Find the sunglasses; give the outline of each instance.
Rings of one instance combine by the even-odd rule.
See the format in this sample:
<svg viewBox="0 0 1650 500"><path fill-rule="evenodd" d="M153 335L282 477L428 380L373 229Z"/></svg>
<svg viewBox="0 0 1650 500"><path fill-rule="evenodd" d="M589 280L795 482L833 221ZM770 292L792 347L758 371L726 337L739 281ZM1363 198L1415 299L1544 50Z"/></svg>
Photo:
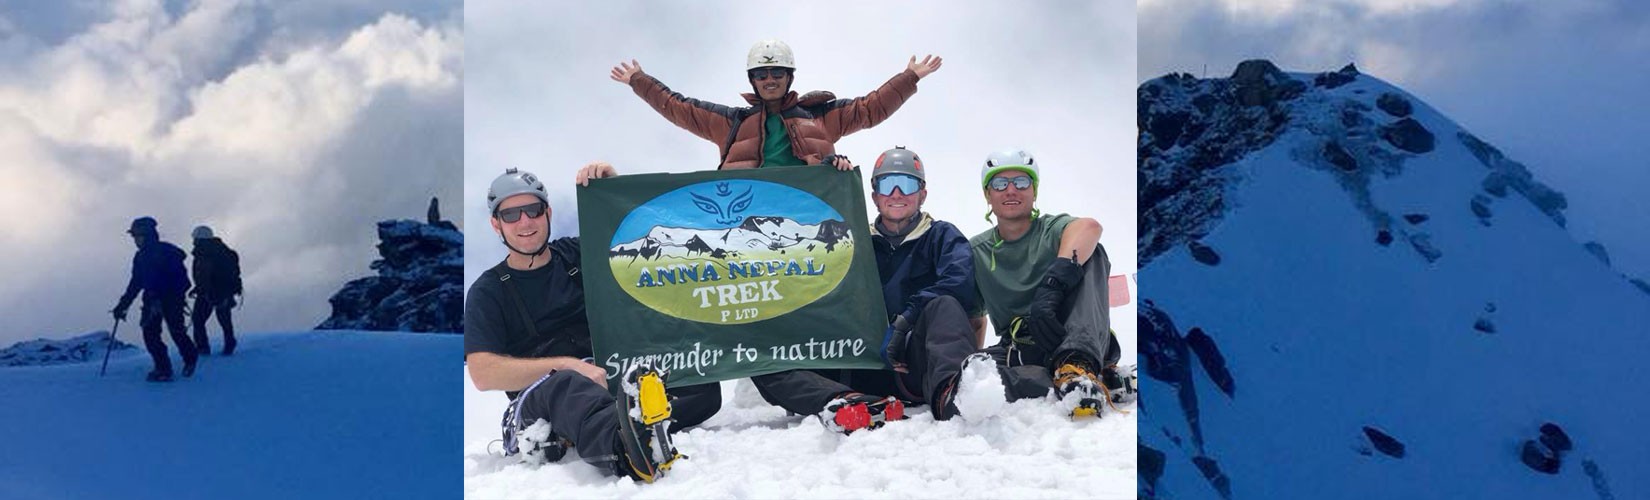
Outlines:
<svg viewBox="0 0 1650 500"><path fill-rule="evenodd" d="M766 67L753 69L748 71L749 78L754 81L759 81L767 79L778 79L788 75L790 70L786 68L776 67Z"/></svg>
<svg viewBox="0 0 1650 500"><path fill-rule="evenodd" d="M537 218L543 216L548 205L543 202L498 210L494 215L505 223L514 223L520 220L523 215L529 218Z"/></svg>
<svg viewBox="0 0 1650 500"><path fill-rule="evenodd" d="M896 188L906 195L911 195L922 189L922 181L914 176L906 174L888 174L873 179L873 187L877 193L883 196L891 196Z"/></svg>
<svg viewBox="0 0 1650 500"><path fill-rule="evenodd" d="M995 191L1005 191L1011 183L1018 190L1025 190L1030 188L1033 184L1030 176L1017 176L1012 178L1002 177L997 177L990 180L988 185Z"/></svg>

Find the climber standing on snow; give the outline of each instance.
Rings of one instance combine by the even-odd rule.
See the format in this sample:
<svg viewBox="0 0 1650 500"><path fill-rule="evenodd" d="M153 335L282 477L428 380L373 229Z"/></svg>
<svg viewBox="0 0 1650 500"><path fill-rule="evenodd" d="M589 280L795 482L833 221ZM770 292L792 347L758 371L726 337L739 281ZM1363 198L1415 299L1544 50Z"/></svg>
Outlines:
<svg viewBox="0 0 1650 500"><path fill-rule="evenodd" d="M224 342L221 354L227 356L233 354L237 344L234 334L231 312L237 303L235 296L242 293L242 286L238 254L213 233L210 227L203 225L193 229L192 272L195 286L188 294L195 298L191 316L195 344L201 356L209 355L211 351L206 328L207 321L215 312L224 337Z"/></svg>
<svg viewBox="0 0 1650 500"><path fill-rule="evenodd" d="M138 249L133 260L132 273L127 288L111 312L117 321L125 319L130 305L141 291L143 300L140 319L145 345L154 362L154 368L147 376L147 380L154 382L170 382L173 376L171 361L167 348L161 337L161 324L163 320L184 362L182 373L185 377L192 376L196 368L197 352L185 329L184 316L184 298L190 282L183 265L185 254L182 249L159 239L156 219L146 216L134 219L128 231Z"/></svg>

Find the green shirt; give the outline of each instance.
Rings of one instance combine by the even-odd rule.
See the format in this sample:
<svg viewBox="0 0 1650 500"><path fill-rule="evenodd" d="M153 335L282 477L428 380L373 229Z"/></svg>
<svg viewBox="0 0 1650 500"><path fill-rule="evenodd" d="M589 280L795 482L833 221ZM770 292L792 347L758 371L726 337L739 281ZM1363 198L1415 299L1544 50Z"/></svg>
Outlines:
<svg viewBox="0 0 1650 500"><path fill-rule="evenodd" d="M1056 258L1063 231L1075 217L1065 214L1042 216L1033 220L1029 230L1016 241L999 240L995 227L971 238L970 244L974 260L976 284L988 314L997 332L1006 332L1013 318L1027 314L1035 290L1048 268Z"/></svg>
<svg viewBox="0 0 1650 500"><path fill-rule="evenodd" d="M790 139L779 115L775 113L767 113L765 124L766 131L762 149L763 159L762 167L783 166L793 166L806 165L803 161L794 155Z"/></svg>

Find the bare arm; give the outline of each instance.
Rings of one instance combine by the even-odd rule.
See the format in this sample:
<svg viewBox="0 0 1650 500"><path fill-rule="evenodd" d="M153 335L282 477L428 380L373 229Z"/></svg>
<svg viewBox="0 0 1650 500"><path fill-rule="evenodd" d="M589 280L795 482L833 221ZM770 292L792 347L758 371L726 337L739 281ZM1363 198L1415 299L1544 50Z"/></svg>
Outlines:
<svg viewBox="0 0 1650 500"><path fill-rule="evenodd" d="M1069 222L1062 233L1057 257L1071 257L1075 252L1077 265L1084 265L1092 255L1098 243L1103 230L1102 226L1095 220L1091 218L1078 218Z"/></svg>
<svg viewBox="0 0 1650 500"><path fill-rule="evenodd" d="M577 358L567 357L532 358L515 358L487 352L475 352L466 356L466 363L473 382L477 389L483 391L515 391L524 389L548 373L559 370L575 370L606 388L606 372L601 368Z"/></svg>

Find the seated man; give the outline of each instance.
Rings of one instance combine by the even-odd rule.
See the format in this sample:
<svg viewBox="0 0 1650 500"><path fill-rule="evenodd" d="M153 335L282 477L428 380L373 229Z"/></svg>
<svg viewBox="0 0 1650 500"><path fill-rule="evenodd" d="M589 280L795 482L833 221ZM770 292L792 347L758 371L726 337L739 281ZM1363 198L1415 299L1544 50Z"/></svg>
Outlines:
<svg viewBox="0 0 1650 500"><path fill-rule="evenodd" d="M964 359L977 349L967 310L974 309L973 265L966 239L956 227L920 211L926 198L925 173L919 156L899 146L880 155L872 172L873 200L879 214L872 227L872 241L883 288L888 324L881 352L892 370L793 370L751 378L765 400L798 414L819 414L827 427L842 433L881 426L884 422L903 418L905 402L927 403L936 420L946 420L958 414L952 402Z"/></svg>
<svg viewBox="0 0 1650 500"><path fill-rule="evenodd" d="M533 174L510 169L493 181L487 195L492 227L509 251L504 261L482 273L470 287L465 308L465 348L467 368L478 391L506 391L511 400L502 422L506 454L524 453L530 460L559 460L571 445L585 461L612 475L625 475L649 483L662 475L680 456L672 445L668 434L705 421L719 409L721 394L716 383L665 391L660 373L643 365L632 369L618 380L626 385L616 398L607 388L609 373L591 362L592 350L585 308L578 237L550 240L550 211L545 187Z"/></svg>
<svg viewBox="0 0 1650 500"><path fill-rule="evenodd" d="M986 350L1002 368L1010 398L1042 397L1053 388L1062 399L1076 392L1077 404L1072 416L1097 416L1106 393L1114 404L1133 400L1137 391L1133 366L1124 371L1115 366L1121 356L1116 338L1110 333L1107 279L1111 265L1099 240L1102 229L1095 219L1058 215L1040 215L1035 207L1039 172L1032 155L1022 150L1008 150L990 154L982 170L982 187L997 225L971 239L978 290L1000 340L997 345Z"/></svg>

